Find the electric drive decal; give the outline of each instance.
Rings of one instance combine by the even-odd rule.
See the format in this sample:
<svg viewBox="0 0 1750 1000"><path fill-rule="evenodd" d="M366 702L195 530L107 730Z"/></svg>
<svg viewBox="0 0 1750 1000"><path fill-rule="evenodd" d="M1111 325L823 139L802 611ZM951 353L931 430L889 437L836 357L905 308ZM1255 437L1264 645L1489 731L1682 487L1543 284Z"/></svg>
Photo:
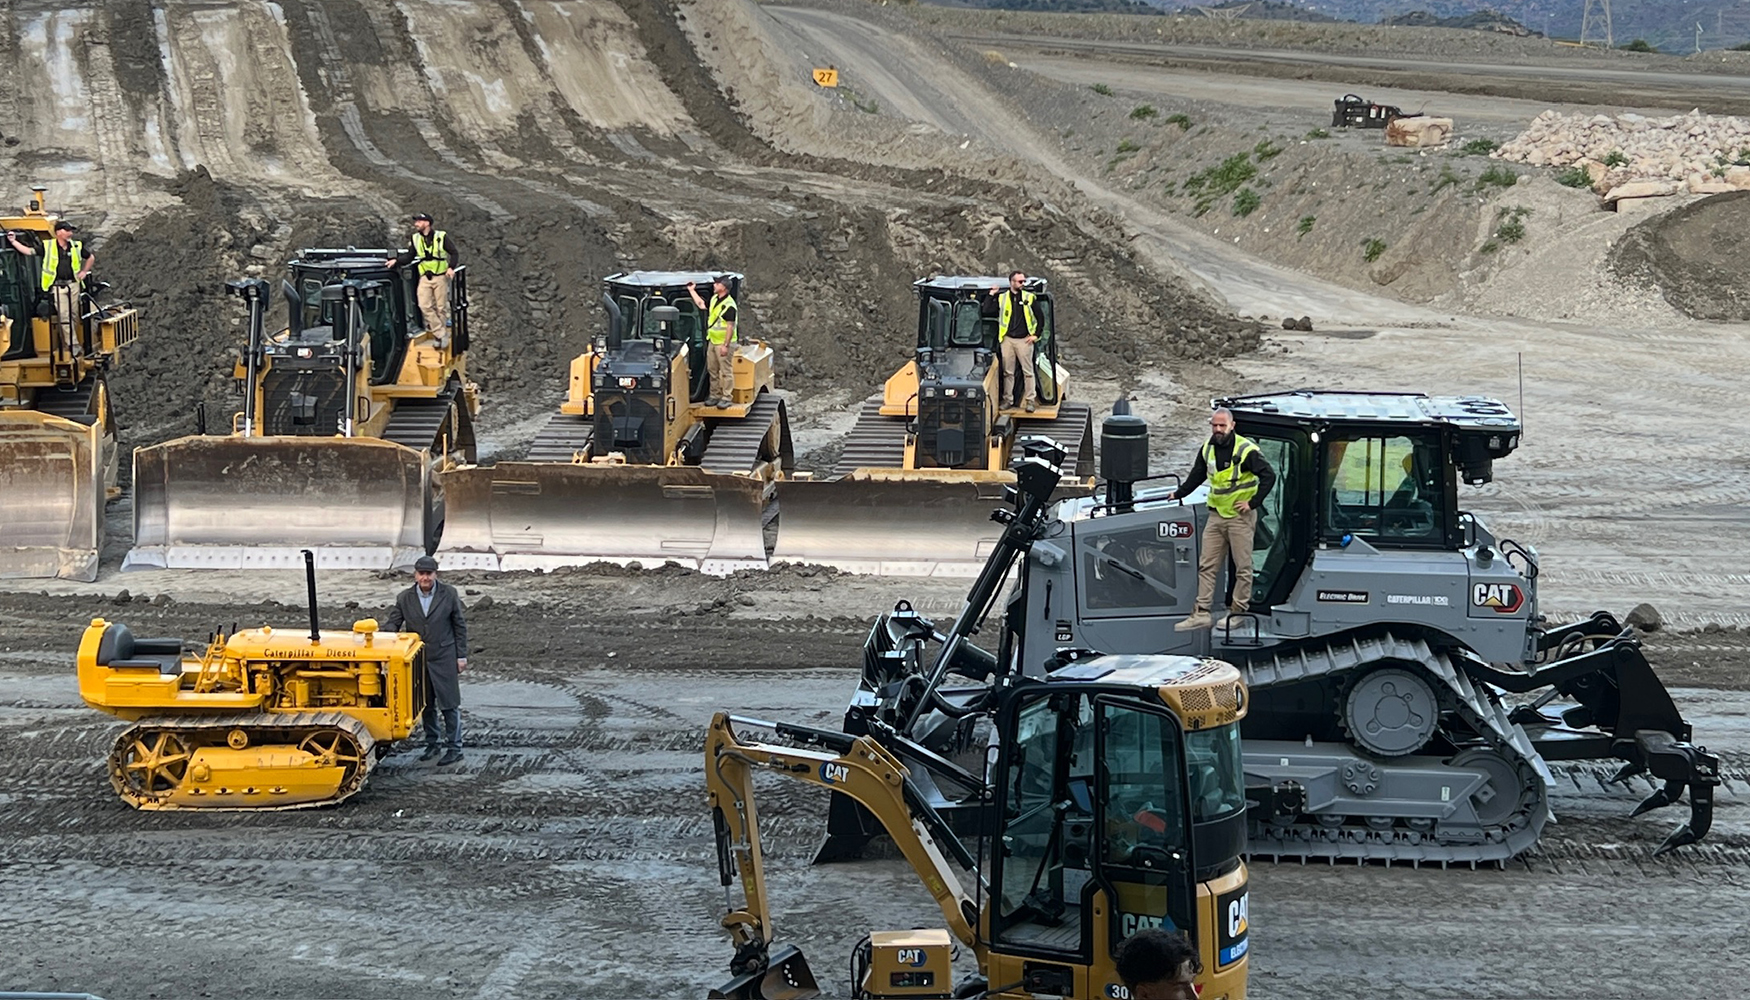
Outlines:
<svg viewBox="0 0 1750 1000"><path fill-rule="evenodd" d="M1218 946L1217 967L1225 967L1239 961L1248 952L1249 910L1249 892L1247 887L1243 886L1219 897L1217 902Z"/></svg>
<svg viewBox="0 0 1750 1000"><path fill-rule="evenodd" d="M1525 598L1523 592L1516 584L1504 583L1478 583L1472 587L1472 604L1479 608L1489 608L1500 614L1514 614L1523 607Z"/></svg>

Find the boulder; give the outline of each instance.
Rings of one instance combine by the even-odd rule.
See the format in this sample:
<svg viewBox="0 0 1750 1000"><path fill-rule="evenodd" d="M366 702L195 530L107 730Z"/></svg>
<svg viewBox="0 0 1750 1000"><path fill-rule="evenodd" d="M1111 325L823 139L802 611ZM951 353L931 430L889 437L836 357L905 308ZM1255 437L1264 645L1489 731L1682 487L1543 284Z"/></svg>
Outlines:
<svg viewBox="0 0 1750 1000"><path fill-rule="evenodd" d="M1388 124L1385 131L1385 144L1391 146L1423 148L1445 145L1453 131L1454 119L1422 116L1395 119Z"/></svg>
<svg viewBox="0 0 1750 1000"><path fill-rule="evenodd" d="M1670 182L1655 180L1642 180L1624 183L1610 190L1604 197L1605 202L1614 202L1627 199L1668 196L1678 193L1679 185Z"/></svg>
<svg viewBox="0 0 1750 1000"><path fill-rule="evenodd" d="M1651 632L1658 631L1664 624L1662 616L1656 608L1648 603L1641 603L1631 610L1624 620L1625 624L1645 632Z"/></svg>

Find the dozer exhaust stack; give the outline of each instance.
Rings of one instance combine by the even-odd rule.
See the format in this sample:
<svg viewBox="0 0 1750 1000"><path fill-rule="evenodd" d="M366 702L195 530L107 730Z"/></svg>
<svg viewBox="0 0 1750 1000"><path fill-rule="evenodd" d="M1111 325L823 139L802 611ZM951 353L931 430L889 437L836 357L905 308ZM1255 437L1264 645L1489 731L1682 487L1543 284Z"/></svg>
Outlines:
<svg viewBox="0 0 1750 1000"><path fill-rule="evenodd" d="M1687 789L1691 816L1654 851L1655 857L1702 839L1711 828L1714 790L1719 782L1719 757L1691 743L1692 730L1643 653L1639 637L1606 612L1597 612L1588 620L1546 631L1539 639L1540 652L1553 652L1552 662L1530 673L1503 672L1476 661L1465 662L1467 674L1512 693L1527 693L1547 688L1539 701L1515 711L1511 720L1538 734L1532 743L1546 760L1614 757L1625 762L1609 781L1620 782L1643 775L1664 783L1632 810L1632 817L1679 802ZM1543 715L1540 706L1559 695L1579 703L1556 718Z"/></svg>

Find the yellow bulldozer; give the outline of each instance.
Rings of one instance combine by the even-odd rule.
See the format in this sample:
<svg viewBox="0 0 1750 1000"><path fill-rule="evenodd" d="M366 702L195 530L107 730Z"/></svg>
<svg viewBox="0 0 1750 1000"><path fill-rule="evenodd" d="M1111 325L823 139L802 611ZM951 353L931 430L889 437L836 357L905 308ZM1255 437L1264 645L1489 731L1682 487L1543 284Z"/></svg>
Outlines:
<svg viewBox="0 0 1750 1000"><path fill-rule="evenodd" d="M90 287L78 292L78 316L55 316L50 294L40 282L43 247L51 241L58 217L47 209L45 188L38 187L20 215L0 214L0 225L36 255L20 254L9 241L0 241L0 512L0 578L59 577L87 581L96 580L103 534L105 501L116 492L118 459L115 423L105 376L121 350L138 338L137 310L96 304Z"/></svg>
<svg viewBox="0 0 1750 1000"><path fill-rule="evenodd" d="M918 308L915 356L887 380L881 392L866 399L829 478L797 478L779 484L780 529L772 559L832 565L849 571L887 575L977 575L999 531L988 515L1015 479L1011 467L1030 438L1049 438L1065 450L1061 496L1085 494L1092 489L1093 457L1091 407L1069 399L1066 371L1059 362L1053 299L1043 279L1029 278L1023 288L1033 296L1037 338L1032 353L1039 405L1003 398L997 318L985 304L986 291L1009 284L1008 278L939 275L914 282Z"/></svg>
<svg viewBox="0 0 1750 1000"><path fill-rule="evenodd" d="M233 371L244 400L226 433L207 435L203 419L196 434L134 452L134 544L123 567L227 568L292 566L306 547L324 568L401 569L434 549L443 524L445 503L433 476L453 464L474 461L478 392L464 368L469 339L466 267L455 268L446 329L422 330L412 287L414 276L386 268L387 249L307 249L291 262L283 286L288 323L277 335L265 331L271 287L257 278L227 286L248 305L248 342Z"/></svg>
<svg viewBox="0 0 1750 1000"><path fill-rule="evenodd" d="M773 544L776 482L792 470L794 458L785 402L775 391L772 348L746 336L746 309L737 325L741 343L732 357L733 387L727 406L709 406L704 317L687 290L721 281L739 298L742 274L638 271L612 275L604 280L607 327L571 365L566 399L530 447L527 460L451 469L438 475L448 512L440 552L447 567L495 570L540 569L602 561L675 562L715 574L765 566Z"/></svg>
<svg viewBox="0 0 1750 1000"><path fill-rule="evenodd" d="M323 632L317 624L313 553L305 553L311 619L308 632L267 626L211 635L203 652L187 656L181 638L141 638L123 623L94 618L83 634L76 659L81 698L90 706L134 723L117 737L108 761L112 786L127 804L146 810L198 809L265 810L317 806L338 802L357 792L388 744L409 735L426 702L424 648L417 634L379 634L375 620L357 620L350 632Z"/></svg>

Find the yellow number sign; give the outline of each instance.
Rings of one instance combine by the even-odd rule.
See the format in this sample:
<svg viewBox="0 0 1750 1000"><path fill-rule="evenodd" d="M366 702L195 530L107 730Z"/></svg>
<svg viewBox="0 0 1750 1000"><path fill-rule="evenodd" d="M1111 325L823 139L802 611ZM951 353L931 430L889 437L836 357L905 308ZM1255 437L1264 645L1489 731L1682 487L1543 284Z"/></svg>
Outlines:
<svg viewBox="0 0 1750 1000"><path fill-rule="evenodd" d="M813 81L820 87L838 87L838 71L834 68L815 68L812 72Z"/></svg>

